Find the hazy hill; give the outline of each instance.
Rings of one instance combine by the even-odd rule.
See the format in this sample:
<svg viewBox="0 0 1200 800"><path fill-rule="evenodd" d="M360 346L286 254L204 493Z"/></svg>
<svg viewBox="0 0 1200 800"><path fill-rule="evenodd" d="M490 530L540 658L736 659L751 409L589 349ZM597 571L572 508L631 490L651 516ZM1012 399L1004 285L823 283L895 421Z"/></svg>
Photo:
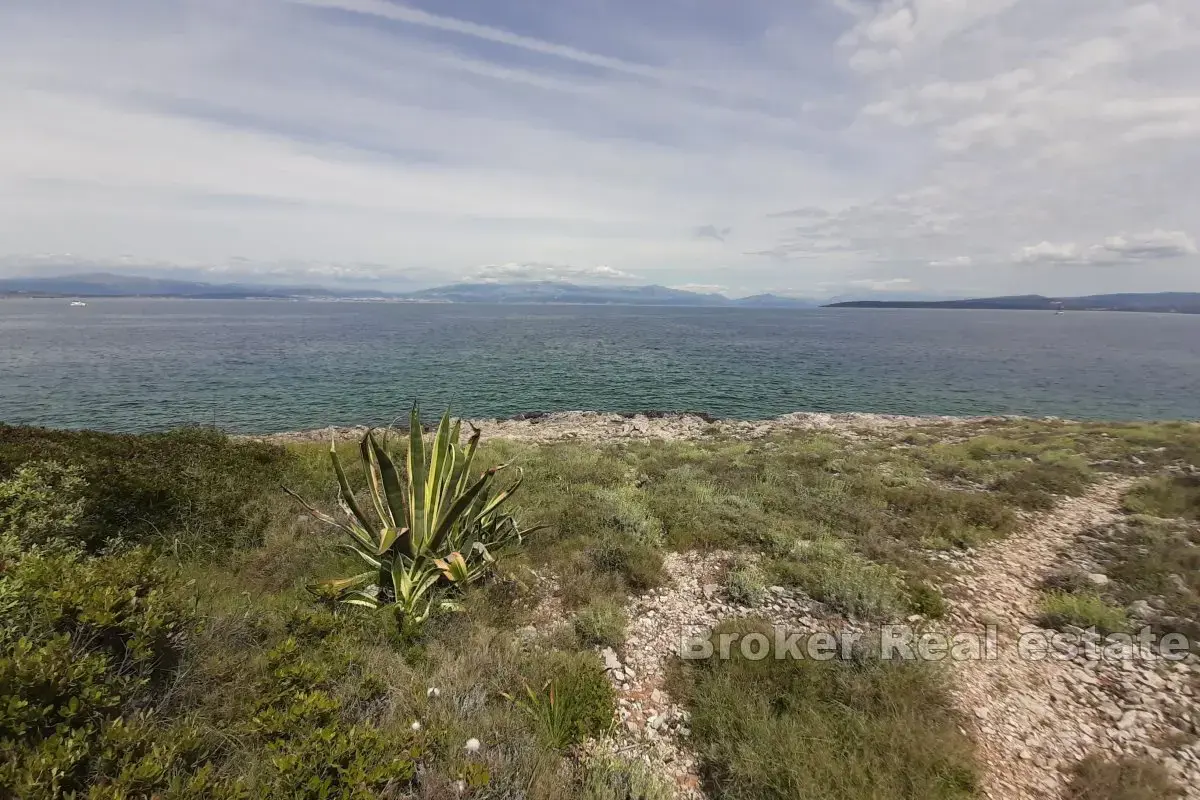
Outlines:
<svg viewBox="0 0 1200 800"><path fill-rule="evenodd" d="M460 283L405 293L391 293L374 290L340 290L323 287L243 284L237 283L219 284L164 278L151 278L103 273L93 273L53 277L28 277L0 279L0 294L36 296L93 297L120 297L124 296L234 299L255 297L284 298L369 298L427 302L523 304L559 303L582 304L757 307L762 308L811 308L817 305L815 301L765 294L734 300L720 294L695 292L655 285L641 286L593 286L554 281L507 283Z"/></svg>
<svg viewBox="0 0 1200 800"><path fill-rule="evenodd" d="M720 294L704 294L654 285L648 286L586 286L553 281L515 283L461 283L409 293L402 296L407 299L461 303L567 303L645 305L728 305L731 301Z"/></svg>

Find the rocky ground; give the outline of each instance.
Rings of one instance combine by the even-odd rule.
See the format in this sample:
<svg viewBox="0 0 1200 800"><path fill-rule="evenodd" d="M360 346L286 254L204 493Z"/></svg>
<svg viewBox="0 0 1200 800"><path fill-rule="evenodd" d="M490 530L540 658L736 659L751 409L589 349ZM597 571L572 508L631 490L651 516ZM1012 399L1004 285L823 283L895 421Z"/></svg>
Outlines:
<svg viewBox="0 0 1200 800"><path fill-rule="evenodd" d="M1200 706L1197 702L1200 666L1193 656L1184 664L1152 659L1096 660L1089 657L1022 659L1015 640L1022 634L1049 633L1036 628L1040 582L1079 535L1117 517L1125 480L1110 480L1083 497L1065 500L1056 510L1033 518L1022 533L950 563L951 613L935 627L951 633L983 633L989 625L999 630L996 659L955 663L955 700L972 726L983 766L984 795L995 800L1043 800L1061 797L1074 764L1089 754L1145 756L1164 765L1189 790L1188 798L1200 798ZM820 603L777 586L768 588L767 599L753 608L728 601L720 580L733 554L671 554L665 568L673 583L634 599L628 609L631 622L625 644L618 651L606 648L600 652L619 697L619 722L614 747L627 757L638 757L672 779L681 798L703 798L695 757L689 747L689 717L663 687L665 665L680 652L682 638L700 635L722 620L755 615L791 631L808 632L860 626L828 613Z"/></svg>
<svg viewBox="0 0 1200 800"><path fill-rule="evenodd" d="M680 440L720 436L754 439L776 432L794 430L828 430L851 434L867 434L880 430L938 424L949 426L959 426L1007 418L987 417L910 416L866 413L844 413L838 414L798 412L763 420L716 419L702 414L625 414L573 411L544 414L530 414L515 418L473 420L473 424L481 429L485 438L500 438L534 443L562 441L603 441L619 439ZM245 437L256 440L280 443L359 439L368 431L364 425Z"/></svg>
<svg viewBox="0 0 1200 800"><path fill-rule="evenodd" d="M1046 634L1035 626L1041 581L1055 564L1059 553L1087 529L1115 518L1125 481L1110 481L1083 497L1069 500L1018 535L981 552L978 557L963 564L955 582L959 591L945 625L956 631L980 630L994 624L999 630L998 659L966 662L958 666L957 691L962 708L974 721L985 772L985 796L999 800L1059 798L1073 763L1092 753L1148 757L1165 765L1190 791L1189 797L1200 797L1200 744L1196 743L1197 704L1193 686L1200 669L1194 662L1174 664L1153 658L1096 659L1082 653L1075 657L1021 658L1016 641L1018 636Z"/></svg>

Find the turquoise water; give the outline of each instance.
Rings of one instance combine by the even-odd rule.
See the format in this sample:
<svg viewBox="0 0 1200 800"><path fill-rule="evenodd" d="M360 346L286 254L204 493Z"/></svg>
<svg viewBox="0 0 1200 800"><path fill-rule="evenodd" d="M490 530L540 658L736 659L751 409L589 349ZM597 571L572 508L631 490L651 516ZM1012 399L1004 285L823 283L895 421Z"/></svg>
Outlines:
<svg viewBox="0 0 1200 800"><path fill-rule="evenodd" d="M477 418L556 410L696 410L723 416L759 418L797 410L885 412L911 414L1021 414L1092 418L1200 418L1200 316L1102 313L918 310L780 310L551 306L491 306L113 299L89 301L87 308L71 308L62 300L0 300L0 422L141 432L188 423L216 424L233 431L264 432L390 421L416 397L433 410L452 400L456 413Z"/></svg>

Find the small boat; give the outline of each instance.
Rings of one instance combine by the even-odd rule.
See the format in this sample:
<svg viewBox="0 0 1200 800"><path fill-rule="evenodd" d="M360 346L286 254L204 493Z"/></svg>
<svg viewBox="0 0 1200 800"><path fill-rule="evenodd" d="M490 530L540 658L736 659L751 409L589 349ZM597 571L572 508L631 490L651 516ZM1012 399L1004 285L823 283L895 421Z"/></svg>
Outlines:
<svg viewBox="0 0 1200 800"><path fill-rule="evenodd" d="M87 305L86 302L80 301L72 301L69 305L73 307L84 307Z"/></svg>

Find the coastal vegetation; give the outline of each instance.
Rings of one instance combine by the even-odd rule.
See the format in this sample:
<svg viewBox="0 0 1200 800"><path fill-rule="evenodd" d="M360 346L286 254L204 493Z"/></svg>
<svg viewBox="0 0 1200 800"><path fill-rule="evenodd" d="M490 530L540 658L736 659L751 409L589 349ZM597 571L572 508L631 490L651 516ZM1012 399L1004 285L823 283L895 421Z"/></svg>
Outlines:
<svg viewBox="0 0 1200 800"><path fill-rule="evenodd" d="M135 436L0 426L0 796L28 798L419 798L504 797L662 800L673 788L638 759L601 746L621 731L620 707L604 654L630 648L628 599L669 587L673 553L729 553L731 566L716 590L740 607L758 607L780 593L807 597L828 616L862 625L943 615L956 590L948 577L955 559L1016 532L1027 518L1114 476L1135 481L1125 500L1131 515L1103 548L1108 585L1058 585L1050 611L1123 608L1149 592L1163 597L1162 626L1197 618L1200 579L1194 554L1194 484L1180 466L1200 463L1200 426L1177 423L1102 424L1015 420L854 431L787 431L747 440L716 434L693 440L535 443L480 437L445 417L425 436L415 415L405 430L349 441L277 444L232 438L205 428ZM702 785L713 798L966 798L978 791L979 757L949 696L943 664L877 660L857 653L831 661L720 659L670 663L666 689L687 712ZM1088 787L1129 780L1103 764L1080 767L1078 797L1107 797ZM722 623L716 633L763 624L746 618Z"/></svg>

